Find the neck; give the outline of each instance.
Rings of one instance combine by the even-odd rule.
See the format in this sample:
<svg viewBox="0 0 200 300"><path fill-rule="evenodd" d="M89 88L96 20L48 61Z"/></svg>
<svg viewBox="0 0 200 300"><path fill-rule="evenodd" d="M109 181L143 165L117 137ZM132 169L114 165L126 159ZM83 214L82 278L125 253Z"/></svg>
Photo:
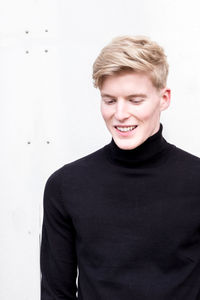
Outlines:
<svg viewBox="0 0 200 300"><path fill-rule="evenodd" d="M121 165L125 165L129 166L145 164L156 164L162 157L164 152L165 152L170 149L172 145L167 142L162 135L163 126L160 122L160 126L158 131L154 134L148 138L141 144L137 147L133 149L129 150L125 150L118 147L113 138L109 144L105 146L108 157L114 162Z"/></svg>

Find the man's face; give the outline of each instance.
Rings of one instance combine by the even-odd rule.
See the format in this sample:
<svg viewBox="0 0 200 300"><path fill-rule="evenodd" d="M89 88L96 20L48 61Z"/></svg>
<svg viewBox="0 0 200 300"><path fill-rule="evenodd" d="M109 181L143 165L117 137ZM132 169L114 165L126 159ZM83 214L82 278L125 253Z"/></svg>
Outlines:
<svg viewBox="0 0 200 300"><path fill-rule="evenodd" d="M101 95L101 113L108 129L119 148L127 150L136 148L148 138L159 130L160 120L160 113L168 107L170 103L170 90L166 88L159 90L154 87L147 73L137 73L130 71L125 71L118 74L109 76L104 79L102 86L100 89ZM136 129L129 127L137 125Z"/></svg>

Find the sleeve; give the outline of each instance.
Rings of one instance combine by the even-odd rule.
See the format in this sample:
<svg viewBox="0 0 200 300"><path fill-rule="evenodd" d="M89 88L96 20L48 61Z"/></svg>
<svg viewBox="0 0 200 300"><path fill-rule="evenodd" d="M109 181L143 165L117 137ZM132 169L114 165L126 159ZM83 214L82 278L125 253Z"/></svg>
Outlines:
<svg viewBox="0 0 200 300"><path fill-rule="evenodd" d="M76 286L77 266L77 262L75 246L75 230L71 219L64 208L61 190L61 183L55 171L48 179L45 186L43 198L43 207L44 215L43 213L42 233L40 251L41 284L41 300L76 300L77 284Z"/></svg>

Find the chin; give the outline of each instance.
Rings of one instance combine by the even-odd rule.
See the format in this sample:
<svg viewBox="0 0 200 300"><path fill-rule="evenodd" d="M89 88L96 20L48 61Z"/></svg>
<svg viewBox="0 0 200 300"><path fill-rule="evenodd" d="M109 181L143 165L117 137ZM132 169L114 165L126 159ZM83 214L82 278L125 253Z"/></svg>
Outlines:
<svg viewBox="0 0 200 300"><path fill-rule="evenodd" d="M120 142L116 140L115 141L116 144L120 149L125 150L131 150L137 147L139 145L132 144L132 143L128 141Z"/></svg>
<svg viewBox="0 0 200 300"><path fill-rule="evenodd" d="M132 150L136 148L136 146L122 146L121 149L126 150Z"/></svg>

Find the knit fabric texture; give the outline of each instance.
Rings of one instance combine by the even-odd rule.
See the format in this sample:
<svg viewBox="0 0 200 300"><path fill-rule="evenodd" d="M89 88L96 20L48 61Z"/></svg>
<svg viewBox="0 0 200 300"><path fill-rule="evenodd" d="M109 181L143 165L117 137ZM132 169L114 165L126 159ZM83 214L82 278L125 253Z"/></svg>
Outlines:
<svg viewBox="0 0 200 300"><path fill-rule="evenodd" d="M110 143L90 154L63 166L50 175L45 185L43 201L44 211L40 260L41 266L41 300L182 300L200 300L200 158L169 143L162 135L163 126L161 122L159 130L135 149L129 150L120 149L112 138Z"/></svg>

